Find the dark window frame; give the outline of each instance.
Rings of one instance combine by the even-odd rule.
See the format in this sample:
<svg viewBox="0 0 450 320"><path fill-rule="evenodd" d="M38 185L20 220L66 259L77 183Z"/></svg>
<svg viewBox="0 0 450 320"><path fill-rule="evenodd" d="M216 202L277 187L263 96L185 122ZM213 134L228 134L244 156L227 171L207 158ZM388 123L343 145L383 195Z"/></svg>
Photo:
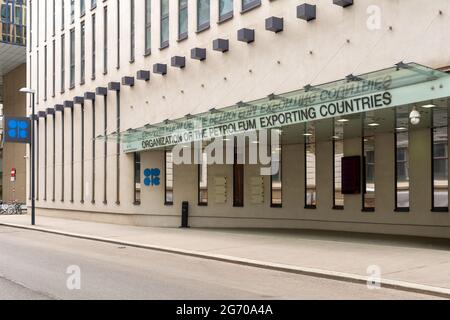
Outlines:
<svg viewBox="0 0 450 320"><path fill-rule="evenodd" d="M233 207L244 207L245 201L245 169L244 164L237 164L238 151L235 145L234 152L233 175Z"/></svg>
<svg viewBox="0 0 450 320"><path fill-rule="evenodd" d="M174 173L173 160L173 156L172 159L172 191L171 189L172 195L172 200L170 201L167 200L168 191L167 186L167 176L168 178L167 171L167 153L173 152L170 150L165 150L164 153L164 205L167 206L171 206L173 205L174 187Z"/></svg>
<svg viewBox="0 0 450 320"><path fill-rule="evenodd" d="M280 187L281 199L281 203L274 203L273 200L273 190L274 192L273 185L273 176L271 173L270 178L270 202L271 202L270 206L273 208L282 208L283 206L283 192L282 183L283 167L283 163L282 158L283 160L282 152L283 149L281 144L280 143L279 158L279 173L281 188ZM270 148L271 156L272 158L272 148ZM272 165L272 160L271 163Z"/></svg>
<svg viewBox="0 0 450 320"><path fill-rule="evenodd" d="M332 189L333 197L333 205L332 209L335 210L344 210L344 205L337 205L336 202L336 143L338 142L342 142L340 143L344 144L344 140L342 139L333 139L332 144L332 150L333 154L332 161L332 165L333 171L332 169L333 185L333 191ZM341 182L342 180L342 169L341 171ZM342 162L342 157L341 160Z"/></svg>
<svg viewBox="0 0 450 320"><path fill-rule="evenodd" d="M434 182L435 178L434 164L435 160L435 155L434 157L435 152L434 133L435 129L440 128L447 128L447 145L446 143L447 151L446 158L448 164L449 158L449 151L448 142L449 144L448 135L448 124L444 126L434 126L434 111L432 108L431 113L431 118L432 124L430 129L431 151L431 212L442 212L446 213L449 212L449 207L439 207L435 206L435 201L434 196L435 190L435 186ZM449 190L447 186L447 198L449 195ZM447 181L449 180L447 176ZM447 113L448 116L448 110ZM447 185L448 186L448 181Z"/></svg>
<svg viewBox="0 0 450 320"><path fill-rule="evenodd" d="M197 0L197 8L196 12L197 16L196 23L196 32L199 33L206 30L210 28L211 18L211 5L209 0L208 0L209 2L208 7L209 5L209 10L208 21L201 24L200 23L200 14L199 10L200 8L199 4L201 0Z"/></svg>
<svg viewBox="0 0 450 320"><path fill-rule="evenodd" d="M245 13L258 7L261 6L261 0L252 0L251 2L244 4L244 2L245 1L241 0L241 14L244 13Z"/></svg>
<svg viewBox="0 0 450 320"><path fill-rule="evenodd" d="M218 11L219 9L218 16L219 18L218 23L221 23L229 20L233 18L234 14L234 0L231 0L233 5L231 11L224 13L226 14L221 14L220 9L220 1L218 4Z"/></svg>
<svg viewBox="0 0 450 320"><path fill-rule="evenodd" d="M410 206L406 207L399 207L398 204L398 145L397 147L398 141L398 135L403 133L405 132L399 132L395 130L394 131L394 166L394 199L395 203L394 208L394 212L409 212L410 210ZM407 131L408 135L408 146L409 144L409 130Z"/></svg>
<svg viewBox="0 0 450 320"><path fill-rule="evenodd" d="M168 14L163 14L163 7L162 2L166 0L160 0L160 49L164 49L168 47L169 46L170 36L170 10L166 13ZM168 32L168 38L167 40L163 40L163 22L164 24L167 18L167 27L169 31Z"/></svg>
<svg viewBox="0 0 450 320"><path fill-rule="evenodd" d="M181 1L182 0L178 0L178 41L181 41L186 39L188 38L189 22L188 24L189 19L188 10L188 0L186 0L186 5L182 7L180 3ZM180 16L181 18L181 13L184 9L186 12L186 22L187 26L186 28L186 32L181 33L181 23Z"/></svg>
<svg viewBox="0 0 450 320"><path fill-rule="evenodd" d="M308 172L307 159L307 146L311 144L315 145L314 146L314 154L316 157L316 141L312 142L307 142L305 136L304 151L304 209L317 209L317 183L316 179L317 175L316 164L317 164L317 160L315 160L315 175L316 173L315 182L315 204L308 204L308 177L307 170Z"/></svg>
<svg viewBox="0 0 450 320"><path fill-rule="evenodd" d="M134 200L133 204L136 205L140 205L141 203L141 193L142 189L141 178L141 171L142 167L141 160L141 156L139 152L134 152L133 155L133 166L134 178L133 182L134 188L133 198ZM137 195L138 193L137 188L137 184L139 183L140 184L139 191L139 200ZM137 163L139 163L139 170L137 170ZM139 162L138 160L137 158L139 158Z"/></svg>
<svg viewBox="0 0 450 320"><path fill-rule="evenodd" d="M365 136L363 133L361 140L361 158L362 164L361 162L362 178L362 188L361 199L362 203L361 210L363 212L375 212L375 205L374 203L374 207L367 207L366 204L367 182L367 160L365 154L365 139L371 136ZM374 138L374 135L370 137ZM375 163L374 161L374 165L375 167ZM374 179L375 181L375 177L374 175Z"/></svg>

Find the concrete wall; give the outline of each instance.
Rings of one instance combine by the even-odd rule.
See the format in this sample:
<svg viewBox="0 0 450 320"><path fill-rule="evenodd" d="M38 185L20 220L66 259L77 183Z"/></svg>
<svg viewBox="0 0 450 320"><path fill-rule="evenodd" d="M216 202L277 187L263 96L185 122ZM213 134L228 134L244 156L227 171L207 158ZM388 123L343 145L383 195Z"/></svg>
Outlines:
<svg viewBox="0 0 450 320"><path fill-rule="evenodd" d="M187 66L182 70L169 67L167 76L152 74L149 82L137 81L133 88L121 87L121 128L126 129L206 111L212 107L221 108L235 103L264 97L271 93L281 93L298 89L307 84L319 84L340 79L351 73L359 74L389 67L400 61L420 63L435 68L450 66L450 21L447 17L448 1L396 0L361 0L346 9L333 5L331 0L311 0L317 7L318 19L309 23L296 18L296 7L300 2L293 0L262 1L262 6L241 14L240 1L235 1L234 19L218 24L218 1L211 1L211 28L196 34L196 1L189 1L189 38L177 42L177 1L170 1L170 46L159 50L159 1L152 1L152 55L144 55L144 1L136 1L136 60L129 63L129 1L121 1L120 47L117 43L117 1L97 1L97 8L90 12L88 2L86 13L81 19L76 5L75 23L70 25L69 5L66 6L66 26L61 32L59 13L56 19L56 36L52 38L50 17L46 44L44 34L44 13L41 5L39 31L34 18L33 33L40 32L39 44L35 35L30 48L33 72L28 71L28 82L36 89L39 76L38 109L43 110L115 80L119 82L122 76L134 76L139 69L151 70L154 63L169 63L173 55L186 56ZM283 150L283 208L270 208L268 197L265 204L233 208L230 200L225 204L191 208L193 226L223 226L317 228L448 237L450 221L447 213L430 213L430 200L422 196L429 193L430 156L420 150L429 150L429 131L411 134L411 175L414 180L411 185L411 213L403 214L393 213L393 154L376 156L378 193L375 213L362 213L360 196L346 196L344 211L331 211L331 144L325 142L318 145L318 209L303 210L303 170L298 170L303 160L303 145L288 145ZM61 133L61 113L56 114L56 201L43 200L44 169L40 165L38 206L41 214L58 214L70 217L124 223L178 226L181 200L197 201L197 172L194 166L175 166L174 206L164 206L164 188L143 188L141 206L133 205L133 155L120 154L120 204L116 203L116 167L114 142L108 142L107 161L107 202L103 204L103 142L96 142L96 154L92 155L90 138L92 107L87 101L85 119L85 193L95 188L95 204L88 200L81 204L80 169L80 106L74 106L75 127L74 202L70 202L70 110L65 110L65 132ZM43 100L43 72L36 73L36 64L43 66L43 47L48 44L48 67L52 66L51 45L54 38L56 45L56 96L51 96L51 69L48 73L48 100ZM76 79L74 88L69 90L69 32L73 27L76 35ZM80 52L79 47L80 19L86 22L86 83L80 84ZM108 74L102 74L103 52L103 5L108 5L109 14L108 35ZM142 153L142 167L162 167L163 151ZM265 18L272 16L284 17L285 30L276 34L264 29ZM108 109L108 134L115 130L115 93L110 91L107 97ZM236 41L236 31L243 27L255 29L256 42L247 44ZM96 103L96 135L103 134L104 100L98 96ZM61 33L65 33L65 93L60 93ZM209 167L210 179L216 175L228 176L230 197L232 166L220 165ZM95 11L97 18L96 61L91 61L91 15ZM367 27L367 21L373 17L366 12L373 5L380 9L380 28L373 30ZM225 38L230 40L230 51L223 54L212 50L212 39ZM195 47L207 48L207 59L202 62L190 59L190 49ZM360 154L360 139L351 139L345 142L345 154ZM376 137L377 146L393 145L393 135L383 134ZM96 185L91 187L92 159L95 155ZM258 172L257 166L245 169L245 181ZM52 189L52 169L47 171L47 192ZM64 167L62 172L61 139L65 140ZM91 79L91 63L97 63L96 79ZM120 68L116 68L117 49L120 48ZM64 175L64 201L60 201L63 188L60 175ZM269 177L264 187L269 195ZM49 137L49 153L52 147ZM247 191L245 203L249 203ZM53 166L49 157L48 166ZM49 4L49 18L52 9Z"/></svg>
<svg viewBox="0 0 450 320"><path fill-rule="evenodd" d="M3 188L2 201L11 201L15 200L26 203L27 170L25 157L27 152L27 146L23 144L5 143L3 149ZM4 77L4 116L26 116L26 104L25 96L18 91L26 85L26 65L24 64L9 72ZM10 176L10 171L12 167L16 168L16 181L11 183Z"/></svg>

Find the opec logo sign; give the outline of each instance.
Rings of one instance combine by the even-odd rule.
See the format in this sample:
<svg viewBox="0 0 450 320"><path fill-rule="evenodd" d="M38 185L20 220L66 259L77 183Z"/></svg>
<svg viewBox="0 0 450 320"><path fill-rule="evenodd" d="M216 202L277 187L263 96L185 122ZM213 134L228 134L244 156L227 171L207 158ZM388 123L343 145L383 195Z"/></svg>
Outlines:
<svg viewBox="0 0 450 320"><path fill-rule="evenodd" d="M160 169L156 168L148 169L148 168L144 170L144 185L147 186L159 186L160 184L160 176L161 172Z"/></svg>
<svg viewBox="0 0 450 320"><path fill-rule="evenodd" d="M30 143L31 139L31 123L29 118L23 117L4 117L4 142L21 143Z"/></svg>

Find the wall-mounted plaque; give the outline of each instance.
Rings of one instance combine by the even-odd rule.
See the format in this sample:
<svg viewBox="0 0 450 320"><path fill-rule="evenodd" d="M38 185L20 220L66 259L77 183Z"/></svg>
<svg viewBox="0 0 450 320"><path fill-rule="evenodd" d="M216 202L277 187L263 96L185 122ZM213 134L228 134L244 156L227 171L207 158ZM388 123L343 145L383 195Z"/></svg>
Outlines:
<svg viewBox="0 0 450 320"><path fill-rule="evenodd" d="M215 177L214 178L214 197L215 203L219 204L223 204L226 203L227 199L227 194L226 190L227 185L227 181L226 177L217 176Z"/></svg>

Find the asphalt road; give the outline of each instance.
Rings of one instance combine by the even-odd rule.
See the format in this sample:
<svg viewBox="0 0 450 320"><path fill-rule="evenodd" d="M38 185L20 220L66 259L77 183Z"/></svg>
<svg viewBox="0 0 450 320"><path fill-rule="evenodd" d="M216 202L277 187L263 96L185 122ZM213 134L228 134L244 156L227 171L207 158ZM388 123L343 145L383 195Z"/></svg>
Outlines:
<svg viewBox="0 0 450 320"><path fill-rule="evenodd" d="M0 226L0 300L5 299L435 299L430 296L388 289L370 290L364 285L343 282L273 271L215 261L111 244ZM80 289L72 288L80 283ZM78 270L80 276L76 278Z"/></svg>

